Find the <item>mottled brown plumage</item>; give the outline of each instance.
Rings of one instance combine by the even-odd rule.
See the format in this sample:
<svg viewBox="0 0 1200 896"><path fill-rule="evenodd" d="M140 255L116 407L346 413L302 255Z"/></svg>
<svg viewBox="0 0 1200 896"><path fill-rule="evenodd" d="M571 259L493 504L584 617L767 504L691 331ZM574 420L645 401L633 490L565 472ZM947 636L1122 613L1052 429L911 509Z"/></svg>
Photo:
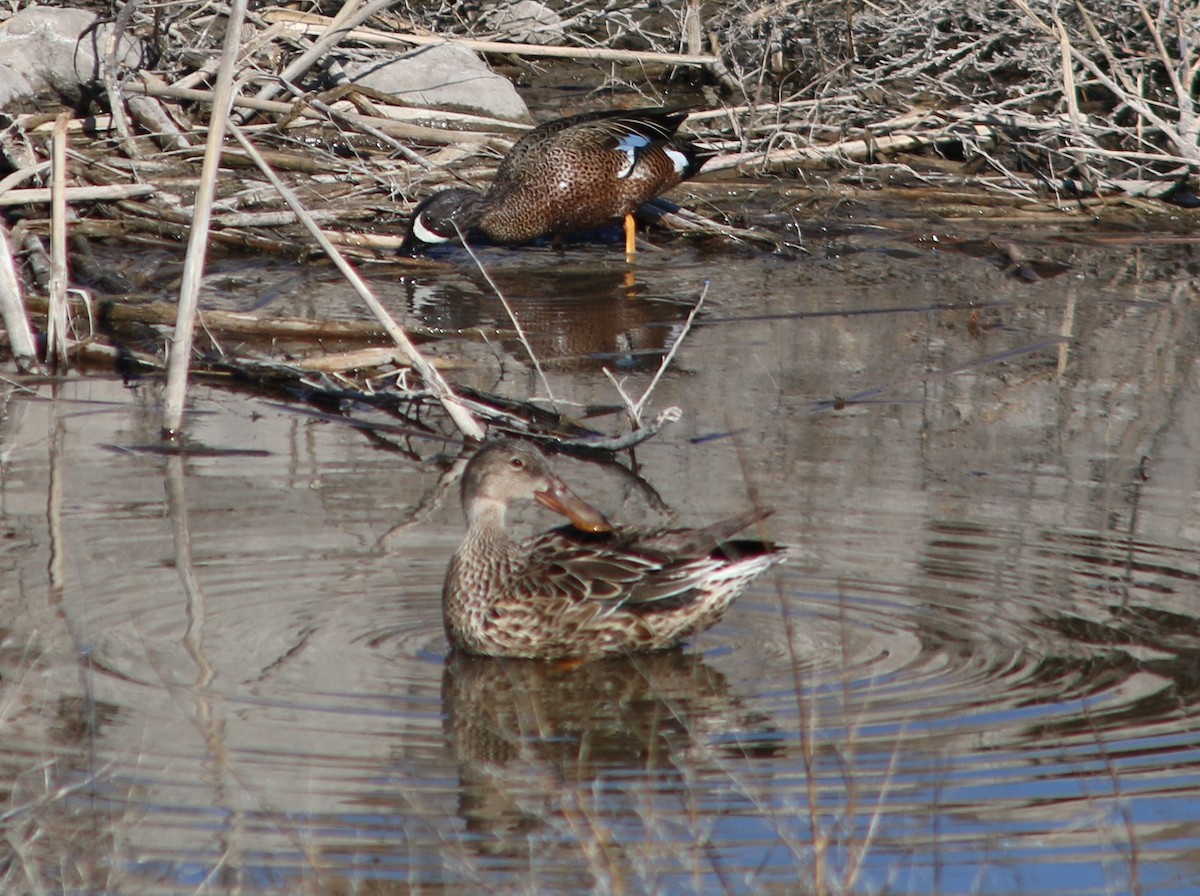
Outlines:
<svg viewBox="0 0 1200 896"><path fill-rule="evenodd" d="M461 233L477 232L496 243L519 244L547 235L577 232L605 225L614 218L630 218L640 206L698 172L709 156L675 135L687 113L672 109L653 108L587 113L544 123L522 136L502 162L491 186L484 195L461 187L442 191L424 200L414 211L401 251L414 255L427 246L453 240Z"/></svg>
<svg viewBox="0 0 1200 896"><path fill-rule="evenodd" d="M690 634L715 624L750 580L781 559L782 553L772 545L752 539L731 540L734 535L766 514L749 512L702 529L642 531L614 529L604 516L570 491L537 448L525 442L499 440L480 449L464 472L462 492L468 532L449 565L443 591L443 615L448 638L456 648L483 655L547 659L586 658L629 651L662 649L676 645ZM514 542L505 529L505 514L511 501L531 498L570 519L573 524Z"/></svg>

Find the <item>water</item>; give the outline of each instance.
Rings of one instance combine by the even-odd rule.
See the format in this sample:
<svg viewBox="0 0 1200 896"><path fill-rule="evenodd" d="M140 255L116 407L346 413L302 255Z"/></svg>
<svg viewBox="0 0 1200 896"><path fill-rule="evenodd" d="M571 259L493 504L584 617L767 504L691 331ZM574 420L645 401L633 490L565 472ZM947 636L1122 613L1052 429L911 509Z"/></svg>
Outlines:
<svg viewBox="0 0 1200 896"><path fill-rule="evenodd" d="M0 818L10 855L0 863L4 892L519 893L1194 893L1200 884L1200 607L1196 267L1194 245L1060 237L1025 242L1025 254L1066 270L1029 283L978 249L864 229L825 233L792 258L675 243L639 256L633 283L617 250L606 246L485 252L489 267L526 322L556 397L577 413L619 403L605 365L638 397L708 279L706 307L648 402L649 414L676 404L684 417L637 450L639 480L622 469L559 458L557 468L589 500L622 521L702 523L759 502L775 507L768 532L792 547L791 562L753 584L722 623L681 652L564 668L534 663L448 659L438 611L441 577L463 523L436 456L455 446L413 438L392 452L359 431L273 400L197 383L187 428L204 451L172 458L141 450L157 439L159 384L95 377L0 388ZM408 321L450 330L507 322L467 258L452 254L448 269L397 278L394 267L370 272L385 301ZM437 352L471 363L452 378L523 399L541 387L515 340L462 338ZM298 304L349 317L344 293L321 270L281 268L263 275L304 280ZM525 529L553 522L533 507L521 515ZM307 313L276 298L268 312ZM224 304L258 303L230 288Z"/></svg>

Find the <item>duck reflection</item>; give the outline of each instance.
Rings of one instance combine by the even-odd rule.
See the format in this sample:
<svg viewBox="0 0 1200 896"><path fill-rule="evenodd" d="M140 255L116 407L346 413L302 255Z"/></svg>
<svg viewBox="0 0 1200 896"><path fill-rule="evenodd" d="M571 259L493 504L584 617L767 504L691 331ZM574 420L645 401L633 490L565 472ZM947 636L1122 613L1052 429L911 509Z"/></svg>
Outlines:
<svg viewBox="0 0 1200 896"><path fill-rule="evenodd" d="M513 310L539 360L570 366L606 365L632 369L655 366L691 310L690 303L644 297L642 287L633 282L627 270L595 265L572 266L559 264L549 269L541 267L535 272L527 266L489 268L489 274ZM481 278L468 290L459 282L435 282L405 281L407 308L426 327L463 332L478 327L512 332L513 324L492 287ZM516 339L505 339L505 351L524 358L527 353Z"/></svg>
<svg viewBox="0 0 1200 896"><path fill-rule="evenodd" d="M602 801L613 788L631 795L672 790L687 776L731 758L769 757L783 750L783 740L769 715L747 708L730 691L725 677L692 652L668 651L571 665L533 660L508 660L453 653L445 662L442 686L446 737L460 773L460 813L470 831L487 835L489 853L528 850L527 833L551 826L581 796Z"/></svg>

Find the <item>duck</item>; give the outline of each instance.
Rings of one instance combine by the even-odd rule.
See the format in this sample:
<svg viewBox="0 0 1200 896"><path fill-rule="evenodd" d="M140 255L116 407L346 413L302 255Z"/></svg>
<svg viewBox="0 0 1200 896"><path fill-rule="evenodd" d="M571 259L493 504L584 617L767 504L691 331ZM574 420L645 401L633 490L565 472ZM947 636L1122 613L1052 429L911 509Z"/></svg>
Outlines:
<svg viewBox="0 0 1200 896"><path fill-rule="evenodd" d="M486 442L471 458L463 471L461 493L467 532L448 565L442 593L443 624L452 649L475 655L524 659L576 661L677 647L690 636L716 624L750 581L784 558L784 549L766 541L733 537L770 513L754 509L702 528L643 530L618 528L600 511L574 493L553 470L545 454L531 442L505 437ZM566 518L571 524L514 540L505 521L512 503L529 499Z"/></svg>
<svg viewBox="0 0 1200 896"><path fill-rule="evenodd" d="M624 218L627 257L633 258L637 248L633 212L662 193L697 174L712 155L676 135L689 110L659 107L584 113L544 122L521 137L502 161L490 187L484 194L467 188L450 188L433 194L415 207L399 251L414 257L433 245L450 242L474 230L496 244L524 244L543 236L573 233L600 227L617 218Z"/></svg>

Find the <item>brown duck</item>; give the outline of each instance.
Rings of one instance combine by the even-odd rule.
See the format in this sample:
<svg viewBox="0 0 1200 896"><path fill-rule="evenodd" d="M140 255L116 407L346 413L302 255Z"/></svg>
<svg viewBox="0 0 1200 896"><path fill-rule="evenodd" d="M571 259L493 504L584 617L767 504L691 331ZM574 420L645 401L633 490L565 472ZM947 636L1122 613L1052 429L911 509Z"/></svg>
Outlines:
<svg viewBox="0 0 1200 896"><path fill-rule="evenodd" d="M752 511L702 529L615 530L603 514L576 496L552 470L543 453L529 443L505 439L486 444L469 462L463 474L462 499L467 522L467 534L450 562L443 589L443 616L447 635L453 647L480 655L546 659L584 658L673 647L691 634L715 624L749 581L783 558L782 550L768 543L731 537L767 514ZM572 524L517 541L506 532L505 518L510 502L529 498L567 517Z"/></svg>
<svg viewBox="0 0 1200 896"><path fill-rule="evenodd" d="M464 188L445 189L424 200L415 209L400 251L415 255L428 246L447 242L473 231L496 243L521 244L543 236L577 232L603 226L613 219L624 217L627 255L635 252L634 210L698 172L710 156L675 134L688 112L663 107L586 113L543 123L521 137L501 163L491 187L483 194Z"/></svg>

